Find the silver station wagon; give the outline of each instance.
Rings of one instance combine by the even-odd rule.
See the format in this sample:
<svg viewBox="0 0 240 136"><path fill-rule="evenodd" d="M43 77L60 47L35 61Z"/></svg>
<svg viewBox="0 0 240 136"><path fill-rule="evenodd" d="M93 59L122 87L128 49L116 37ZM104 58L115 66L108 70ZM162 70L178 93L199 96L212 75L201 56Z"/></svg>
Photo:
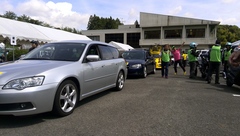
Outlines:
<svg viewBox="0 0 240 136"><path fill-rule="evenodd" d="M63 41L59 42L48 43L29 52L26 56L17 61L0 65L0 115L11 115L18 116L35 114L52 111L59 116L66 116L72 113L78 102L78 101L95 94L108 89L113 88L117 91L119 91L123 89L126 78L127 70L125 61L123 58L119 58L119 53L117 49L111 45L102 42L92 41Z"/></svg>

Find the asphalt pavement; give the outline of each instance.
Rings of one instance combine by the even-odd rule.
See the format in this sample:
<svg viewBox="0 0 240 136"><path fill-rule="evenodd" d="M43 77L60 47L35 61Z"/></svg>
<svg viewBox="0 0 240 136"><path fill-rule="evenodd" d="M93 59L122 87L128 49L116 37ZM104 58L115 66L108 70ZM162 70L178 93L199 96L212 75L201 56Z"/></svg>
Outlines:
<svg viewBox="0 0 240 136"><path fill-rule="evenodd" d="M236 136L240 135L240 86L227 87L223 78L220 79L221 85L209 84L199 77L196 79L188 79L189 68L187 68L187 75L183 75L182 69L178 68L178 75L173 74L173 68L171 65L168 79L162 78L160 70L155 74L148 75L147 78L128 78L123 90L118 92L113 90L108 90L99 94L87 98L80 102L74 113L66 117L58 118L49 113L30 116L19 117L9 116L0 116L0 136L54 136L116 136L203 136Z"/></svg>

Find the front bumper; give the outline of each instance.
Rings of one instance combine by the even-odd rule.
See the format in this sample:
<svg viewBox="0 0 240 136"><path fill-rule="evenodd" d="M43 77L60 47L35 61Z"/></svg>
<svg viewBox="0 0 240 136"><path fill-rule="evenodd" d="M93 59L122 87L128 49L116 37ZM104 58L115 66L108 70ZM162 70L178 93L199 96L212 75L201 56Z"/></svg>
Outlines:
<svg viewBox="0 0 240 136"><path fill-rule="evenodd" d="M39 86L34 87L26 88L23 90L18 90L12 89L2 90L2 86L0 86L0 115L10 115L19 116L36 114L51 111L52 109L56 91L57 89L57 83L53 83L55 84L50 84Z"/></svg>
<svg viewBox="0 0 240 136"><path fill-rule="evenodd" d="M137 69L132 68L128 68L128 74L126 75L131 76L139 76L143 75L143 68L138 68L140 69L135 68Z"/></svg>

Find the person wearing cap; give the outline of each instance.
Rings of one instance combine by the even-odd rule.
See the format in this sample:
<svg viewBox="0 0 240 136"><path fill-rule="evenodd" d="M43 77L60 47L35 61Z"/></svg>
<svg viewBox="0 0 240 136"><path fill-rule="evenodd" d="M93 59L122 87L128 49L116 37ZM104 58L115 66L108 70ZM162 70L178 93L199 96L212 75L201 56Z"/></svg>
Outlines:
<svg viewBox="0 0 240 136"><path fill-rule="evenodd" d="M30 48L28 52L32 51L34 49L38 46L38 42L36 41L32 41L29 43L32 43L32 47Z"/></svg>
<svg viewBox="0 0 240 136"><path fill-rule="evenodd" d="M209 85L211 82L213 72L215 71L215 84L220 84L219 81L220 68L221 62L221 48L220 41L218 40L216 40L215 45L213 45L211 49L209 51L209 58L210 62L209 63L209 69L208 73L207 82Z"/></svg>
<svg viewBox="0 0 240 136"><path fill-rule="evenodd" d="M189 45L190 49L188 51L188 58L189 62L190 72L189 78L195 79L196 78L197 70L197 57L199 56L199 52L196 51L197 47L198 44L194 42L191 42Z"/></svg>
<svg viewBox="0 0 240 136"><path fill-rule="evenodd" d="M233 51L232 50L232 43L228 42L227 42L225 46L226 46L226 48L223 54L222 60L223 62L224 68L223 73L225 79L227 74L228 69L227 71L228 67L228 61L230 56Z"/></svg>
<svg viewBox="0 0 240 136"><path fill-rule="evenodd" d="M177 65L178 63L181 68L182 68L184 75L186 75L186 71L182 64L181 57L181 51L180 53L181 48L184 44L186 42L183 42L181 46L180 46L177 50L175 46L172 46L172 49L170 48L172 55L173 53L174 61L174 67L175 75L177 75Z"/></svg>

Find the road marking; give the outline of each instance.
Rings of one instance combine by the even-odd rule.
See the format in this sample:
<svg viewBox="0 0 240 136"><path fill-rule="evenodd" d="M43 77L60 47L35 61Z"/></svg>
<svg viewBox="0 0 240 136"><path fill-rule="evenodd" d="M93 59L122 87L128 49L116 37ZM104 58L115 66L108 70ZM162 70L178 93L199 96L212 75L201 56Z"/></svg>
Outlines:
<svg viewBox="0 0 240 136"><path fill-rule="evenodd" d="M233 94L233 96L238 97L240 97L240 95L236 94Z"/></svg>

